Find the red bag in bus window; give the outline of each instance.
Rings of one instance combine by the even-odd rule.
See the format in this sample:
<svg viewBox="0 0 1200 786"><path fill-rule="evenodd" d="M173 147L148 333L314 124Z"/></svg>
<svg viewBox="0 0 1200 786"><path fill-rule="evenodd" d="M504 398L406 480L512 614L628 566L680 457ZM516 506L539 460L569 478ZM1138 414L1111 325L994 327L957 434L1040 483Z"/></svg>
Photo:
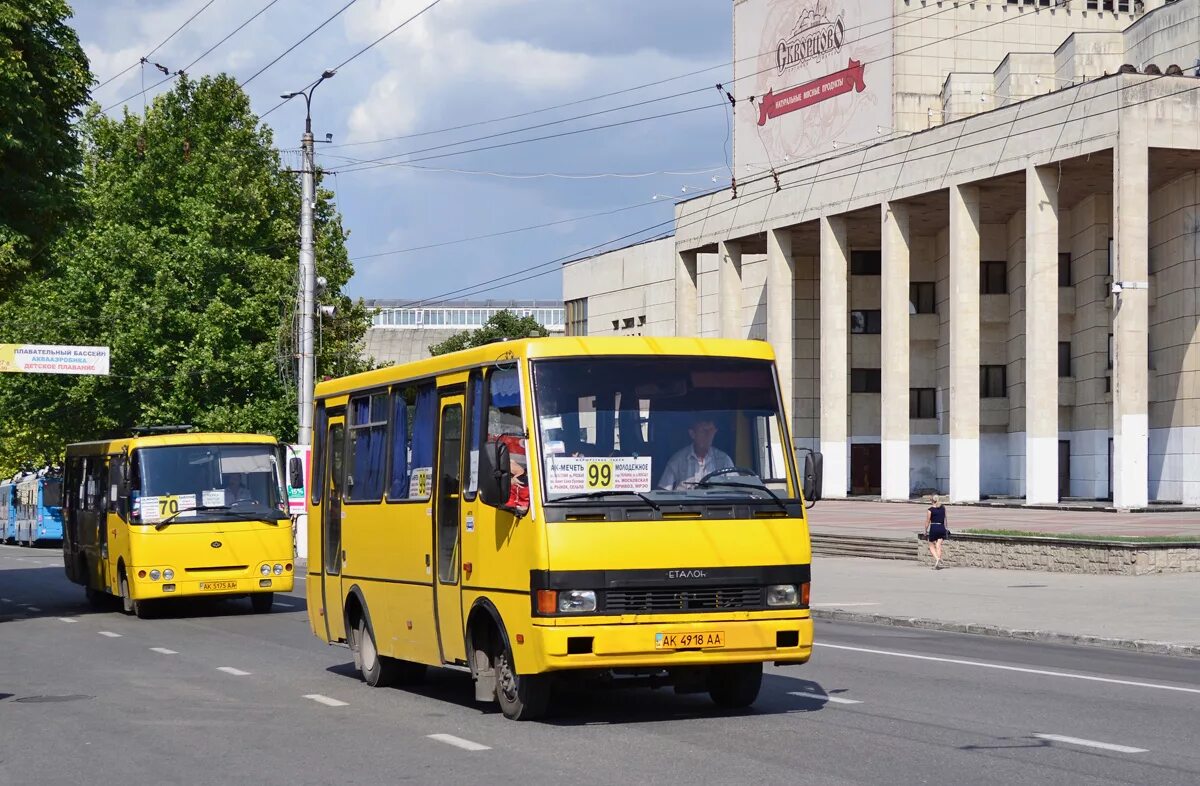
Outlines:
<svg viewBox="0 0 1200 786"><path fill-rule="evenodd" d="M524 516L528 511L530 503L530 494L527 471L527 457L521 439L502 437L509 447L509 469L511 476L510 493L505 507L513 512L519 517Z"/></svg>

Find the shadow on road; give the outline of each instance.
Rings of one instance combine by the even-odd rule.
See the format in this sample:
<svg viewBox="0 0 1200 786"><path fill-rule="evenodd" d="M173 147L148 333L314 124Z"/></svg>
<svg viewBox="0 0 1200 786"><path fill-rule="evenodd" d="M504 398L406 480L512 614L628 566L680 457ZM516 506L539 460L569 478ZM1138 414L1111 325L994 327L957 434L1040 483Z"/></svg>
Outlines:
<svg viewBox="0 0 1200 786"><path fill-rule="evenodd" d="M766 716L816 712L824 708L830 696L835 696L845 689L827 690L817 682L776 673L765 673L759 698L751 707L741 710L727 710L716 707L705 693L679 695L669 686L659 688L612 686L597 687L578 680L561 680L555 684L551 715L542 722L565 727L592 725L620 725L696 719ZM475 702L473 681L468 674L447 669L430 668L425 679L419 684L390 688L487 715L500 713L498 704ZM357 681L362 679L351 661L326 668L329 673Z"/></svg>

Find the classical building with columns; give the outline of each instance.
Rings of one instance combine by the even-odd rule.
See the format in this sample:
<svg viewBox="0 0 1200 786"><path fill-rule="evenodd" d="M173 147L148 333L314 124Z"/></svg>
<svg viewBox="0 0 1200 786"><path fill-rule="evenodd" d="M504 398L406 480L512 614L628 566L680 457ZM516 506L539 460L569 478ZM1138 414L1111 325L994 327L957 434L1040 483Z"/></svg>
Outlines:
<svg viewBox="0 0 1200 786"><path fill-rule="evenodd" d="M1138 508L1154 501L1200 504L1200 80L1194 76L1200 51L1200 0L1129 5L1127 14L1080 3L1055 9L1058 28L1092 14L1082 32L1064 31L1055 45L1016 36L989 72L946 59L936 98L908 96L889 105L894 127L909 127L813 156L742 170L734 187L676 205L675 236L567 264L562 274L569 332L724 336L766 339L775 349L797 444L824 453L826 497L866 494L899 500L936 490L960 501L1009 496L1042 505L1066 498L1111 499L1119 508ZM1011 24L1039 25L1036 4L898 2L892 24L916 6L980 11L976 33L996 36L995 6L1015 8ZM769 124L769 95L809 95L808 82L750 101ZM929 127L916 128L923 99L936 100L941 117Z"/></svg>

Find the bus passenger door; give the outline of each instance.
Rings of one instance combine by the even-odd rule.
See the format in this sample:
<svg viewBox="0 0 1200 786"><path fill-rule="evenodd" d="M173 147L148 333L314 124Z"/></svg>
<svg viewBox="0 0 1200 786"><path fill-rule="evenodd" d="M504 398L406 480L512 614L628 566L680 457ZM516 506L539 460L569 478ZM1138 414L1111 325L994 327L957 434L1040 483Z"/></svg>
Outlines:
<svg viewBox="0 0 1200 786"><path fill-rule="evenodd" d="M343 610L341 580L343 553L341 533L343 520L342 501L345 473L345 454L344 441L345 419L344 411L331 411L328 420L324 466L320 470L326 473L326 493L323 500L321 521L323 569L321 576L321 604L325 611L325 623L329 641L345 640L346 636Z"/></svg>
<svg viewBox="0 0 1200 786"><path fill-rule="evenodd" d="M437 559L437 573L435 586L437 623L443 662L466 662L462 609L460 566L460 537L463 482L462 462L464 397L459 395L441 397L439 441L435 467L436 487L436 499L434 512L435 548Z"/></svg>

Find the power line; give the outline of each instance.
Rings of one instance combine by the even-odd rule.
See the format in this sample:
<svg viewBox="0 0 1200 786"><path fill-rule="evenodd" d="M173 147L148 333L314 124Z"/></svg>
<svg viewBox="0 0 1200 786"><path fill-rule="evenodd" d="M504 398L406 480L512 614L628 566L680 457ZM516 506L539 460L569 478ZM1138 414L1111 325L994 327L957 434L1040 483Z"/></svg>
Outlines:
<svg viewBox="0 0 1200 786"><path fill-rule="evenodd" d="M243 88L267 70L273 66L281 59L289 54L339 16L350 7L355 4L358 0L350 0L334 13L328 17L315 28L248 78L240 84Z"/></svg>
<svg viewBox="0 0 1200 786"><path fill-rule="evenodd" d="M440 3L442 0L434 0L423 8L396 26L331 69L336 72L415 20ZM258 117L260 120L273 112L294 98L295 93L291 98L287 98ZM313 86L315 82L306 86L305 90ZM351 0L347 7L357 0ZM241 84L246 85L249 80Z"/></svg>
<svg viewBox="0 0 1200 786"><path fill-rule="evenodd" d="M552 268L539 273L533 271L559 264L580 260L599 253L598 249L660 229L675 222L673 218L564 256L517 270L511 273L411 303L413 307L437 305L447 298L460 298L511 285L517 277L532 273L525 280L554 272ZM897 157L906 164L943 154L940 150L916 157L911 156L913 147L895 153L869 167L853 164L837 169L820 172L774 189L768 189L752 197L732 200L729 205L716 212L708 211L698 214L691 221L676 225L674 231L706 222L757 201L772 198L780 191L806 186L841 174L852 173L861 174L895 167ZM1135 106L1200 90L1200 84L1163 96L1153 97L1132 103L1098 110L1063 122L1077 122ZM983 134L990 130L1042 115L1060 112L1063 107L1057 105L1022 116L1006 119L987 127L967 130L964 123L963 131L972 135ZM786 173L818 165L835 157L801 163L779 172ZM1115 92L1142 87L1166 76L1157 74L1153 79L1119 88ZM956 152L994 143L992 138L955 148ZM916 148L942 147L948 140L940 137ZM890 193L894 186L871 193L855 195L860 198ZM773 180L772 176L767 175L749 179L744 185ZM1056 122L1041 127L1025 130L1025 134L1053 128L1060 123ZM970 170L939 173L930 179L941 179ZM1047 150L1052 151L1058 147L1058 140ZM997 166L1009 159L999 159ZM1027 152L1017 157L1022 158L1029 156Z"/></svg>
<svg viewBox="0 0 1200 786"><path fill-rule="evenodd" d="M710 86L677 94L639 102L616 108L548 122L474 138L366 160L362 162L362 166L341 170L347 173L393 165L394 159L475 143L526 131L565 123L598 115L681 97L711 90ZM468 153L485 151L530 142L552 139L571 134L620 126L625 123L616 123L555 135L544 136L501 145L494 145L453 152L447 154L411 159L404 163L412 163ZM972 34L1021 17L1006 17L995 22L965 31L954 36L921 44L900 52L896 52L862 63L864 67L916 51L930 45L955 39L964 35ZM931 14L896 25L892 25L885 30L875 32L859 40L894 31L911 24L926 20L949 10L954 6L948 6ZM729 84L758 75L772 69L767 68L736 78ZM669 113L639 119L631 122L641 122L648 119L657 119L679 113ZM1067 0L1055 0L1055 7L1063 4Z"/></svg>
<svg viewBox="0 0 1200 786"><path fill-rule="evenodd" d="M177 72L168 76L150 87L146 88L124 100L117 102L102 110L106 112L140 96L151 90L174 79L180 75L185 73L250 24L278 2L280 0L270 0L255 13L244 21L229 33Z"/></svg>
<svg viewBox="0 0 1200 786"><path fill-rule="evenodd" d="M206 3L165 39L144 56L144 59L149 59L159 49L169 41L215 2L215 0L209 0Z"/></svg>

